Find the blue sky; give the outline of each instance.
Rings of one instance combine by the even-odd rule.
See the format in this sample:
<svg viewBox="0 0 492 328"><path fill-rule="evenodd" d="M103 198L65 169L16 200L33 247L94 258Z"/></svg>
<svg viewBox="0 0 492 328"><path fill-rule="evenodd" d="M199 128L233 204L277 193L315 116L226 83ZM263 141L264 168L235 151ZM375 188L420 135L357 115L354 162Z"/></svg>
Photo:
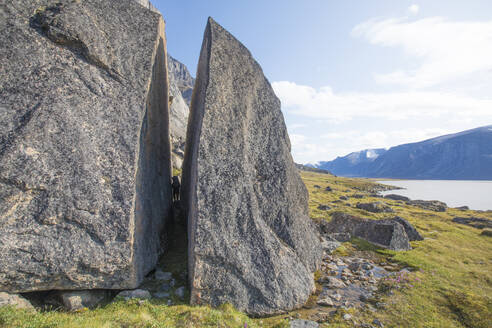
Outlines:
<svg viewBox="0 0 492 328"><path fill-rule="evenodd" d="M169 53L182 62L195 74L196 67L207 17L211 16L247 46L260 64L282 102L282 108L290 135L294 160L302 163L333 159L351 152L367 148L383 148L485 125L492 124L492 1L478 0L457 1L443 0L412 1L400 0L309 0L227 1L223 0L171 1L155 0L154 4L162 12L165 19Z"/></svg>

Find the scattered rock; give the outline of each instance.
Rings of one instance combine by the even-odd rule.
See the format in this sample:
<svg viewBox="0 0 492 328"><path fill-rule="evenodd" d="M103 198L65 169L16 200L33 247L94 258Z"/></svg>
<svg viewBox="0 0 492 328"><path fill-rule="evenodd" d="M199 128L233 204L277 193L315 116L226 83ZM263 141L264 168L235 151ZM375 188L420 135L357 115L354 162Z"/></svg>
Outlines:
<svg viewBox="0 0 492 328"><path fill-rule="evenodd" d="M389 206L381 202L372 202L370 203L359 203L355 206L359 209L361 209L374 213L390 213L395 211Z"/></svg>
<svg viewBox="0 0 492 328"><path fill-rule="evenodd" d="M324 298L317 301L317 303L318 305L322 306L326 306L333 307L334 305L333 301L329 298Z"/></svg>
<svg viewBox="0 0 492 328"><path fill-rule="evenodd" d="M322 254L318 233L308 215L308 195L307 190L292 159L287 131L280 107L280 102L258 64L244 46L210 17L206 28L198 66L190 113L181 194L190 229L188 256L191 305L208 304L216 306L227 302L250 315L263 316L284 312L302 306L308 299L315 286L312 274L318 267Z"/></svg>
<svg viewBox="0 0 492 328"><path fill-rule="evenodd" d="M351 315L347 313L343 315L343 319L347 321L352 319L352 315Z"/></svg>
<svg viewBox="0 0 492 328"><path fill-rule="evenodd" d="M360 194L354 194L350 196L350 197L358 199L361 199L365 197L364 195Z"/></svg>
<svg viewBox="0 0 492 328"><path fill-rule="evenodd" d="M349 199L347 196L340 196L339 199L341 200L345 200L345 201Z"/></svg>
<svg viewBox="0 0 492 328"><path fill-rule="evenodd" d="M322 246L323 251L328 252L326 253L330 254L337 249L337 248L341 246L341 243L335 240L328 240L322 237L321 248Z"/></svg>
<svg viewBox="0 0 492 328"><path fill-rule="evenodd" d="M411 200L406 202L407 205L411 205L419 207L423 209L439 212L445 212L447 208L447 204L443 202L435 200L430 201L420 200Z"/></svg>
<svg viewBox="0 0 492 328"><path fill-rule="evenodd" d="M454 217L452 221L456 223L467 225L478 229L491 228L492 228L492 220L486 219L485 218L471 217L466 218L464 217Z"/></svg>
<svg viewBox="0 0 492 328"><path fill-rule="evenodd" d="M5 306L12 306L23 309L34 309L34 308L30 302L26 299L19 295L15 294L11 294L4 292L0 292L0 307Z"/></svg>
<svg viewBox="0 0 492 328"><path fill-rule="evenodd" d="M378 319L374 319L372 323L378 327L383 328L384 328L384 327L383 323L379 320Z"/></svg>
<svg viewBox="0 0 492 328"><path fill-rule="evenodd" d="M299 319L294 320L290 321L290 328L318 328L319 326L319 324L317 322Z"/></svg>
<svg viewBox="0 0 492 328"><path fill-rule="evenodd" d="M341 288L346 287L346 284L344 282L337 278L329 276L327 276L322 281L325 286L331 289Z"/></svg>
<svg viewBox="0 0 492 328"><path fill-rule="evenodd" d="M149 291L141 289L136 289L134 290L128 290L122 291L118 293L117 297L121 297L125 299L125 300L134 299L150 299L151 295Z"/></svg>
<svg viewBox="0 0 492 328"><path fill-rule="evenodd" d="M102 303L108 300L110 296L110 292L106 290L85 290L83 291L57 291L56 294L64 308L69 311L79 310L83 308L93 308Z"/></svg>
<svg viewBox="0 0 492 328"><path fill-rule="evenodd" d="M331 209L331 207L327 205L319 205L317 208L320 210L326 211Z"/></svg>
<svg viewBox="0 0 492 328"><path fill-rule="evenodd" d="M330 192L332 192L333 191L331 187L329 186L328 185L325 189L325 191Z"/></svg>
<svg viewBox="0 0 492 328"><path fill-rule="evenodd" d="M390 199L392 200L405 201L410 201L410 198L409 198L405 196L394 194L387 194L389 195L385 195L384 198Z"/></svg>
<svg viewBox="0 0 492 328"><path fill-rule="evenodd" d="M312 186L316 189L320 189L321 187L322 186L316 185Z"/></svg>
<svg viewBox="0 0 492 328"><path fill-rule="evenodd" d="M454 208L456 209L464 211L471 209L467 206L462 206Z"/></svg>
<svg viewBox="0 0 492 328"><path fill-rule="evenodd" d="M337 212L332 215L332 220L322 228L329 233L349 233L350 235L364 239L378 246L394 250L407 250L411 249L408 237L403 226L399 223L393 220L370 220L352 216L341 212Z"/></svg>

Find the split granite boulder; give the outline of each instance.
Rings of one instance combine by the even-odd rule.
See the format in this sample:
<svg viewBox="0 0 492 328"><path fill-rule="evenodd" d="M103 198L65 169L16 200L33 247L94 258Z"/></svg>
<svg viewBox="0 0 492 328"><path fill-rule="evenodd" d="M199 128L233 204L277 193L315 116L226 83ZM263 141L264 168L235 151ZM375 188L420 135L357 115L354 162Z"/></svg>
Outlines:
<svg viewBox="0 0 492 328"><path fill-rule="evenodd" d="M0 45L0 59L0 173L0 291L17 292L58 289L130 289L138 286L145 274L154 268L160 251L160 235L171 203L170 178L170 146L168 126L168 90L164 23L160 15L144 8L132 0L91 0L79 1L57 0L10 0L0 10L3 18Z"/></svg>
<svg viewBox="0 0 492 328"><path fill-rule="evenodd" d="M182 199L187 210L189 237L189 279L192 304L205 304L218 305L227 302L252 315L261 316L277 313L300 307L304 304L315 287L312 273L317 267L322 255L319 236L308 215L308 194L290 155L290 143L278 100L258 64L247 49L229 33L210 18L204 36L191 106L183 173Z"/></svg>

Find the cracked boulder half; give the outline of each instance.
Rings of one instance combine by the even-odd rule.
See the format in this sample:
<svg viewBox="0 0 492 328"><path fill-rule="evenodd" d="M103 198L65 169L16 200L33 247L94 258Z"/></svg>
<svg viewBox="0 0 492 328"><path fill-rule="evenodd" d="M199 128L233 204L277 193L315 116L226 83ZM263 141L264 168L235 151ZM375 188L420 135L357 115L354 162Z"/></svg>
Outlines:
<svg viewBox="0 0 492 328"><path fill-rule="evenodd" d="M170 149L168 111L168 87L164 23L160 15L144 8L132 0L82 1L56 0L11 0L0 8L0 15L4 17L0 41L0 59L0 166L0 291L21 292L56 289L131 289L137 287L146 273L154 268L161 250L160 237L170 206Z"/></svg>
<svg viewBox="0 0 492 328"><path fill-rule="evenodd" d="M289 137L280 108L280 102L258 64L243 45L217 23L209 19L204 36L191 105L183 172L182 199L187 212L189 241L188 251L191 304L215 304L230 303L239 309L255 316L269 315L301 307L315 287L312 273L316 268L322 254L319 237L308 215L308 194L291 157Z"/></svg>

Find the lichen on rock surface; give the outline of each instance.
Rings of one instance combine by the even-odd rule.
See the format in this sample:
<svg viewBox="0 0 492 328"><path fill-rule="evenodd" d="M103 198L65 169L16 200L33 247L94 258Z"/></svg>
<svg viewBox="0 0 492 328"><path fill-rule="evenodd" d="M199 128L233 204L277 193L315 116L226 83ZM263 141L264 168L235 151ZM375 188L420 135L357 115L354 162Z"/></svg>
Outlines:
<svg viewBox="0 0 492 328"><path fill-rule="evenodd" d="M205 32L192 99L183 172L182 200L187 211L189 235L189 271L191 303L216 305L230 303L249 314L263 316L301 307L307 300L314 287L313 273L322 255L320 240L313 223L308 216L308 195L290 154L290 143L278 100L258 64L243 45L213 20L209 19Z"/></svg>
<svg viewBox="0 0 492 328"><path fill-rule="evenodd" d="M0 70L0 213L0 291L16 292L57 289L129 289L137 287L146 273L153 269L161 252L160 237L171 202L170 177L170 150L168 112L168 90L164 23L160 15L145 9L132 0L85 1L51 0L12 0L2 6L6 19L3 32L0 36L2 64Z"/></svg>

